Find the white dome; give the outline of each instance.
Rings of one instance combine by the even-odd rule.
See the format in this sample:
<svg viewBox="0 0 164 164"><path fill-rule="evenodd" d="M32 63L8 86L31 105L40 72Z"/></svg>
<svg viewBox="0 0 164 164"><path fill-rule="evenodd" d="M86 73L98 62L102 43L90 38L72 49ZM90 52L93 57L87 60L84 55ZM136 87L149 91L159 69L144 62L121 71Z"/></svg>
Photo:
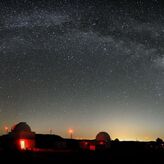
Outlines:
<svg viewBox="0 0 164 164"><path fill-rule="evenodd" d="M29 125L25 122L21 122L17 124L12 127L11 131L14 132L23 132L21 131L31 132L31 129Z"/></svg>
<svg viewBox="0 0 164 164"><path fill-rule="evenodd" d="M106 132L99 132L96 137L96 141L100 141L109 142L111 141L110 135Z"/></svg>

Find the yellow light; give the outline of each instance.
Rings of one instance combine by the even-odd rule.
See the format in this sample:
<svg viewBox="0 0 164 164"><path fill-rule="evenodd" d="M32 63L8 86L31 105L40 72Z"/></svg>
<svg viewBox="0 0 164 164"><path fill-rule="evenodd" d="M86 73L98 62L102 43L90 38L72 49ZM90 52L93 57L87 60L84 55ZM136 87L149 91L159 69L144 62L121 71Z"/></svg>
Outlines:
<svg viewBox="0 0 164 164"><path fill-rule="evenodd" d="M73 129L69 129L69 131L68 131L70 134L73 133Z"/></svg>
<svg viewBox="0 0 164 164"><path fill-rule="evenodd" d="M24 140L20 140L20 146L21 150L25 150L26 148L25 141Z"/></svg>

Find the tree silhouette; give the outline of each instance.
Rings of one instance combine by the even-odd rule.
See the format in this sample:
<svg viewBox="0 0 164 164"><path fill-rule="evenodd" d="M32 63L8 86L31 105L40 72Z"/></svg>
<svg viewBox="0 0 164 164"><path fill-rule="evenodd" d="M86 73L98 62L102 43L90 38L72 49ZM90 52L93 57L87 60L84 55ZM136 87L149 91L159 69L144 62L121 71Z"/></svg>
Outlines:
<svg viewBox="0 0 164 164"><path fill-rule="evenodd" d="M163 144L163 140L161 138L157 138L156 141L156 142L161 144L162 142Z"/></svg>
<svg viewBox="0 0 164 164"><path fill-rule="evenodd" d="M119 142L119 139L117 138L113 141L118 142Z"/></svg>

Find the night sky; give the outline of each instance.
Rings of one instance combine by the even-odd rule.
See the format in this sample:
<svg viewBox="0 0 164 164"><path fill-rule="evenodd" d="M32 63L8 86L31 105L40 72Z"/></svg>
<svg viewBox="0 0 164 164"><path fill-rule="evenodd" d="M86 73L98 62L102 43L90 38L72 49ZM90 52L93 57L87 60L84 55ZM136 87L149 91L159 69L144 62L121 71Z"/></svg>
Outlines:
<svg viewBox="0 0 164 164"><path fill-rule="evenodd" d="M125 0L121 1L99 0L95 2L91 0L63 0L59 1L51 0L1 0L0 3L0 134L4 134L4 126L11 126L16 123L22 121L26 122L31 126L32 130L38 133L49 133L49 129L52 129L52 133L60 135L63 137L70 137L66 129L73 128L74 130L73 138L94 138L99 131L106 131L110 134L112 139L118 138L121 140L154 140L159 137L164 139L164 12L162 2L155 0L151 0L147 2L140 0L131 1Z"/></svg>

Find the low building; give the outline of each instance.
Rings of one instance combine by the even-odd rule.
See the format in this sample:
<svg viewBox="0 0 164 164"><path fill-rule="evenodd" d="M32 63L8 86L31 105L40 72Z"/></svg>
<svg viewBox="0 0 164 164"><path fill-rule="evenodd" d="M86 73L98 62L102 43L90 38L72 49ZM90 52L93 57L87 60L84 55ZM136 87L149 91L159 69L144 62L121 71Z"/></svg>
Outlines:
<svg viewBox="0 0 164 164"><path fill-rule="evenodd" d="M111 139L110 135L106 132L99 132L96 136L96 150L102 150L109 149L111 146Z"/></svg>
<svg viewBox="0 0 164 164"><path fill-rule="evenodd" d="M10 144L10 146L12 149L25 150L32 150L35 146L35 133L31 131L31 129L29 125L25 122L21 122L17 124L12 127L11 132L10 131L8 135L9 137L11 146Z"/></svg>
<svg viewBox="0 0 164 164"><path fill-rule="evenodd" d="M80 141L79 145L80 143L80 148L85 151L86 150L95 151L96 150L95 141L93 140L84 140Z"/></svg>

